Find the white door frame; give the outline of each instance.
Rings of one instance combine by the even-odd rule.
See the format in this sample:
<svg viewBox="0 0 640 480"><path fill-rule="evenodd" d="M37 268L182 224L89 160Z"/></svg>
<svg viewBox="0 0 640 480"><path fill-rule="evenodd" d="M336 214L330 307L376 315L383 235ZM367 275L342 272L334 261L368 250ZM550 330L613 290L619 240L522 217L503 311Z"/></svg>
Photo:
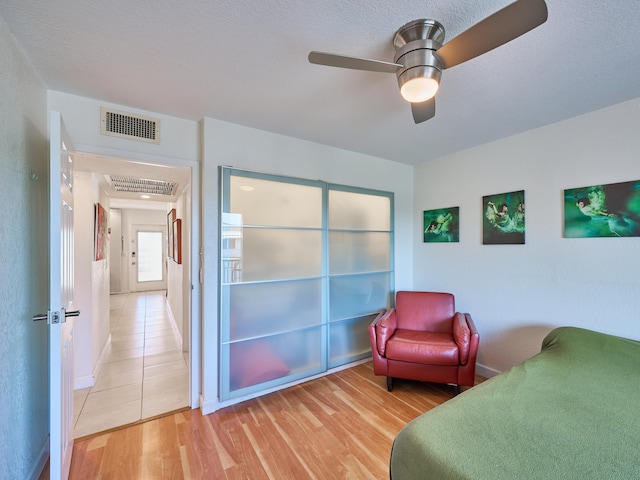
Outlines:
<svg viewBox="0 0 640 480"><path fill-rule="evenodd" d="M191 172L190 189L191 194L190 198L191 256L191 295L190 299L191 305L189 360L190 392L190 405L192 409L200 407L202 356L201 342L202 332L201 311L202 313L201 286L202 270L201 259L201 167L200 162L181 159L149 155L88 145L75 144L75 152L108 157L126 162L139 162L174 167L188 168Z"/></svg>

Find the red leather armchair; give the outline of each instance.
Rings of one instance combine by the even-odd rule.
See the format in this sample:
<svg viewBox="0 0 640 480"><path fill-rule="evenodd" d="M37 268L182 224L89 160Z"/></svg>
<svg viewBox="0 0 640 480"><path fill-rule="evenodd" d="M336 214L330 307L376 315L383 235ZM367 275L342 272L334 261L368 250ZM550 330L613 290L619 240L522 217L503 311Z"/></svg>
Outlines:
<svg viewBox="0 0 640 480"><path fill-rule="evenodd" d="M474 386L476 359L479 342L479 335L469 313L455 312L454 295L446 293L399 291L396 295L396 306L380 313L369 326L369 330L375 375L387 376L387 388L391 392L394 378L399 378L455 385L455 394L460 392L460 386Z"/></svg>

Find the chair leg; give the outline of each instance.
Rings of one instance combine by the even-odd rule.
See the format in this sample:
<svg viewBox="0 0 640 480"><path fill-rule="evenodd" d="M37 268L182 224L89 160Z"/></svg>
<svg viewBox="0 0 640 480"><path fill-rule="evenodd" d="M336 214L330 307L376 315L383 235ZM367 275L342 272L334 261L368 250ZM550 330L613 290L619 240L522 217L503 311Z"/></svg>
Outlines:
<svg viewBox="0 0 640 480"><path fill-rule="evenodd" d="M387 388L389 392L391 392L393 388L393 378L388 376L387 379Z"/></svg>
<svg viewBox="0 0 640 480"><path fill-rule="evenodd" d="M454 396L460 395L461 389L460 385L454 385Z"/></svg>

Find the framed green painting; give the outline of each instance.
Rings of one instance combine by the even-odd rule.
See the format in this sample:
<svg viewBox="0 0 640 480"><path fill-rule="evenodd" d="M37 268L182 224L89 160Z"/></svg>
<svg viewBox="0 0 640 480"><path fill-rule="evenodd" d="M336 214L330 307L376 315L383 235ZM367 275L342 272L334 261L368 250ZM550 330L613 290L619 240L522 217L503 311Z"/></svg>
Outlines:
<svg viewBox="0 0 640 480"><path fill-rule="evenodd" d="M483 245L500 244L525 244L525 199L524 190L492 195L483 197Z"/></svg>
<svg viewBox="0 0 640 480"><path fill-rule="evenodd" d="M441 209L429 210L423 212L423 243L459 242L459 207L450 207Z"/></svg>
<svg viewBox="0 0 640 480"><path fill-rule="evenodd" d="M633 237L640 236L640 180L568 189L564 190L564 238L603 237Z"/></svg>

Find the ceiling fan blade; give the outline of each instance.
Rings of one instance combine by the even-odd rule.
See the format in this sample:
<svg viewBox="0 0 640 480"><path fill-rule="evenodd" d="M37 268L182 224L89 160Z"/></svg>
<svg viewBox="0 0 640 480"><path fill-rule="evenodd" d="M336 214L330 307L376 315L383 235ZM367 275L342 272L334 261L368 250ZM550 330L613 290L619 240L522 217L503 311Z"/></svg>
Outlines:
<svg viewBox="0 0 640 480"><path fill-rule="evenodd" d="M424 102L418 103L412 103L411 106L413 116L415 124L421 123L435 116L435 97L431 99Z"/></svg>
<svg viewBox="0 0 640 480"><path fill-rule="evenodd" d="M309 62L314 64L337 67L368 71L390 73L396 73L397 69L402 67L402 65L394 63L376 60L365 59L322 52L312 51L308 57Z"/></svg>
<svg viewBox="0 0 640 480"><path fill-rule="evenodd" d="M436 51L436 55L442 60L444 68L449 68L474 58L506 43L537 27L546 21L548 14L547 7L544 0L519 0L507 6L476 24L444 45Z"/></svg>

